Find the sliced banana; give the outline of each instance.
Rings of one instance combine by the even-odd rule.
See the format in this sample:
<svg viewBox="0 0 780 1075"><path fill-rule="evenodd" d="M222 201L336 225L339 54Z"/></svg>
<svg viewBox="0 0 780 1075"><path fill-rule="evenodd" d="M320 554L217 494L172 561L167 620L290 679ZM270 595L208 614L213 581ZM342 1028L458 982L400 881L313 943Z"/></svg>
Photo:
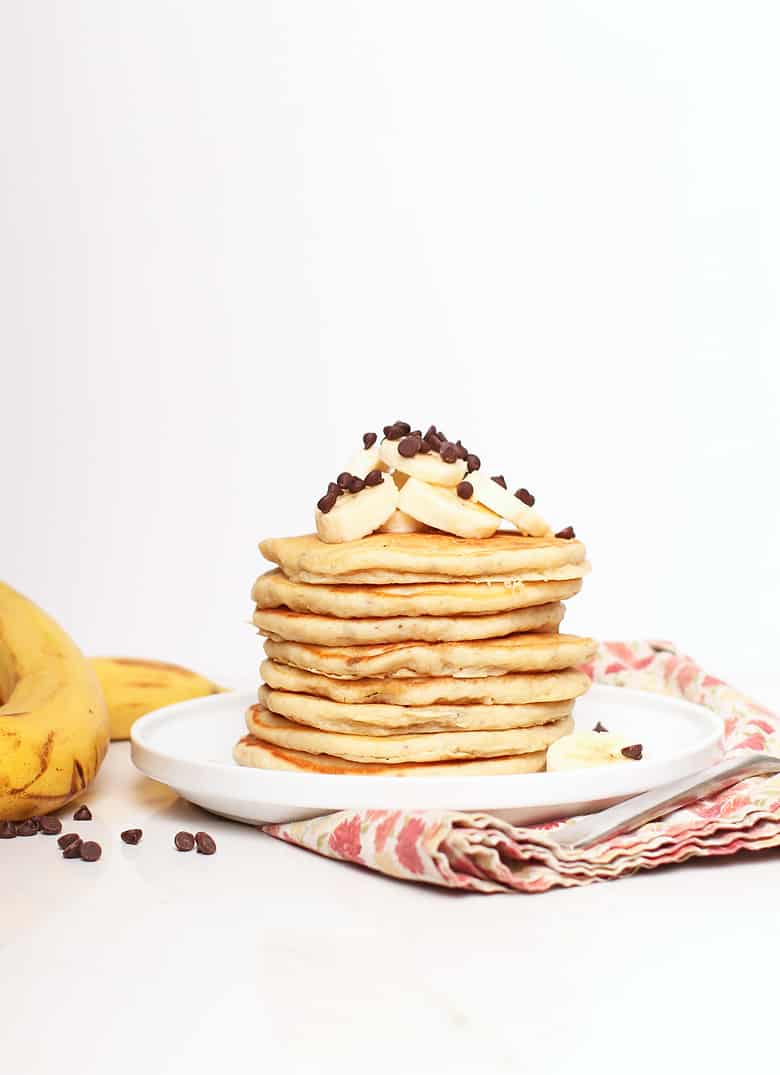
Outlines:
<svg viewBox="0 0 780 1075"><path fill-rule="evenodd" d="M467 477L474 487L474 499L516 526L522 533L539 537L548 536L552 531L547 523L537 512L530 508L486 474L479 470L472 473Z"/></svg>
<svg viewBox="0 0 780 1075"><path fill-rule="evenodd" d="M576 731L559 739L549 747L547 755L547 771L564 771L576 769L602 766L617 763L624 763L632 760L621 753L623 748L632 745L631 741L616 734L591 731Z"/></svg>
<svg viewBox="0 0 780 1075"><path fill-rule="evenodd" d="M425 525L404 512L397 509L384 524L379 528L382 533L407 533L422 532L430 529Z"/></svg>
<svg viewBox="0 0 780 1075"><path fill-rule="evenodd" d="M346 469L347 473L364 479L370 471L377 469L383 471L387 471L388 467L380 458L380 442L376 442L369 448L361 448L353 455Z"/></svg>
<svg viewBox="0 0 780 1075"><path fill-rule="evenodd" d="M315 516L317 533L323 542L334 543L356 540L372 533L388 521L395 511L398 503L398 492L396 484L386 475L380 484L365 488L357 493L345 493L340 496L331 510L325 513L316 508Z"/></svg>
<svg viewBox="0 0 780 1075"><path fill-rule="evenodd" d="M389 467L422 481L441 486L455 486L464 478L467 468L465 460L457 460L453 463L446 463L438 453L432 451L425 454L419 454L407 459L399 453L398 446L399 442L385 439L380 444L380 458Z"/></svg>
<svg viewBox="0 0 780 1075"><path fill-rule="evenodd" d="M501 521L500 517L472 500L461 499L454 490L438 485L428 484L411 476L400 492L398 505L401 510L420 522L432 527L460 537L481 538L493 536Z"/></svg>

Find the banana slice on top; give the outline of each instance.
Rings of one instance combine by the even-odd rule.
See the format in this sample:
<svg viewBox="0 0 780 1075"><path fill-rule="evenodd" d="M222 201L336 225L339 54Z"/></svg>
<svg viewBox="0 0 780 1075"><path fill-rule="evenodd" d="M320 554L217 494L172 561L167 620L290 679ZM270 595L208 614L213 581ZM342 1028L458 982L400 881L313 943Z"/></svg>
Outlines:
<svg viewBox="0 0 780 1075"><path fill-rule="evenodd" d="M621 752L632 745L630 740L617 734L582 730L574 732L559 739L548 748L547 757L547 771L566 771L576 769L594 767L637 760L631 754L627 755Z"/></svg>
<svg viewBox="0 0 780 1075"><path fill-rule="evenodd" d="M419 453L409 457L403 456L399 450L400 441L394 441L386 439L381 442L380 451L380 458L387 466L407 475L435 485L454 487L466 476L467 465L464 460L458 459L452 463L445 462L438 452L430 451L424 454Z"/></svg>
<svg viewBox="0 0 780 1075"><path fill-rule="evenodd" d="M411 476L401 490L398 503L400 510L431 527L460 537L483 538L493 536L502 518L472 500L461 499L453 489L438 485L429 484Z"/></svg>
<svg viewBox="0 0 780 1075"><path fill-rule="evenodd" d="M548 536L551 532L551 528L541 516L502 486L480 470L471 473L468 478L474 489L473 499L511 523L524 534L539 537Z"/></svg>
<svg viewBox="0 0 780 1075"><path fill-rule="evenodd" d="M346 492L339 496L329 511L325 512L317 508L315 514L317 534L323 542L334 543L356 540L372 533L388 521L398 506L398 490L391 478L386 474L378 484L365 486L361 491L354 493Z"/></svg>
<svg viewBox="0 0 780 1075"><path fill-rule="evenodd" d="M388 467L380 458L380 444L376 442L368 448L361 448L354 454L345 470L350 474L364 479L370 471L375 470L387 471Z"/></svg>

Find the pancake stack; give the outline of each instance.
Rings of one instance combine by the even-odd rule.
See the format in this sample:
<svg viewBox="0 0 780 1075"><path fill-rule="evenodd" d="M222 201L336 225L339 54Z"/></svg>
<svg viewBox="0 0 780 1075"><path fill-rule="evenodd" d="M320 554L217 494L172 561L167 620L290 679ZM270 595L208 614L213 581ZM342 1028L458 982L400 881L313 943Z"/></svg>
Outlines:
<svg viewBox="0 0 780 1075"><path fill-rule="evenodd" d="M589 678L577 668L596 652L593 640L560 633L564 600L576 595L589 568L583 544L574 538L530 535L499 530L488 537L466 538L430 530L410 533L372 533L354 540L330 543L313 534L261 542L261 553L278 567L260 576L253 587L254 623L266 639L258 701L247 713L248 734L235 746L234 757L240 765L307 772L430 776L543 771L548 746L572 730L574 700L588 689Z"/></svg>

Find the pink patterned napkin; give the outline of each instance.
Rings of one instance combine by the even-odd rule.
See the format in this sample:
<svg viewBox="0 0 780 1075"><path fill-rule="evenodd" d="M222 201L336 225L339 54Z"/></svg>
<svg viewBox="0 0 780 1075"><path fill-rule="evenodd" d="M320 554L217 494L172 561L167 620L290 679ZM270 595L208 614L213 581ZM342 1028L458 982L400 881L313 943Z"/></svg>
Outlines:
<svg viewBox="0 0 780 1075"><path fill-rule="evenodd" d="M723 855L780 846L780 776L751 778L715 796L675 812L632 833L610 839L584 851L557 846L553 835L560 822L520 828L486 814L433 811L345 811L301 822L265 826L265 833L332 858L344 860L399 878L476 892L543 892L555 886L571 887L613 878L694 857ZM595 659L584 668L595 682L675 695L706 706L725 719L727 754L758 750L780 754L780 718L708 674L666 642L603 642Z"/></svg>

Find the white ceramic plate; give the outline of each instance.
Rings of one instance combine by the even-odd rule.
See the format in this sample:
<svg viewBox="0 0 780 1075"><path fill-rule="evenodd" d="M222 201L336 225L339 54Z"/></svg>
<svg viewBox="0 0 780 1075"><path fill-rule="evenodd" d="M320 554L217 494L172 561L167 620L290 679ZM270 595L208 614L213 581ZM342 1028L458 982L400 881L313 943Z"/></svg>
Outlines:
<svg viewBox="0 0 780 1075"><path fill-rule="evenodd" d="M600 720L608 729L644 746L643 761L560 773L434 778L311 774L243 768L232 762L232 746L245 732L244 711L257 700L255 693L225 693L167 707L139 719L132 728L132 759L143 773L174 788L185 799L220 815L252 824L303 819L345 808L478 810L490 812L516 823L528 823L592 811L707 767L722 756L723 721L705 708L667 696L614 687L594 686L575 706L576 726L590 728Z"/></svg>

